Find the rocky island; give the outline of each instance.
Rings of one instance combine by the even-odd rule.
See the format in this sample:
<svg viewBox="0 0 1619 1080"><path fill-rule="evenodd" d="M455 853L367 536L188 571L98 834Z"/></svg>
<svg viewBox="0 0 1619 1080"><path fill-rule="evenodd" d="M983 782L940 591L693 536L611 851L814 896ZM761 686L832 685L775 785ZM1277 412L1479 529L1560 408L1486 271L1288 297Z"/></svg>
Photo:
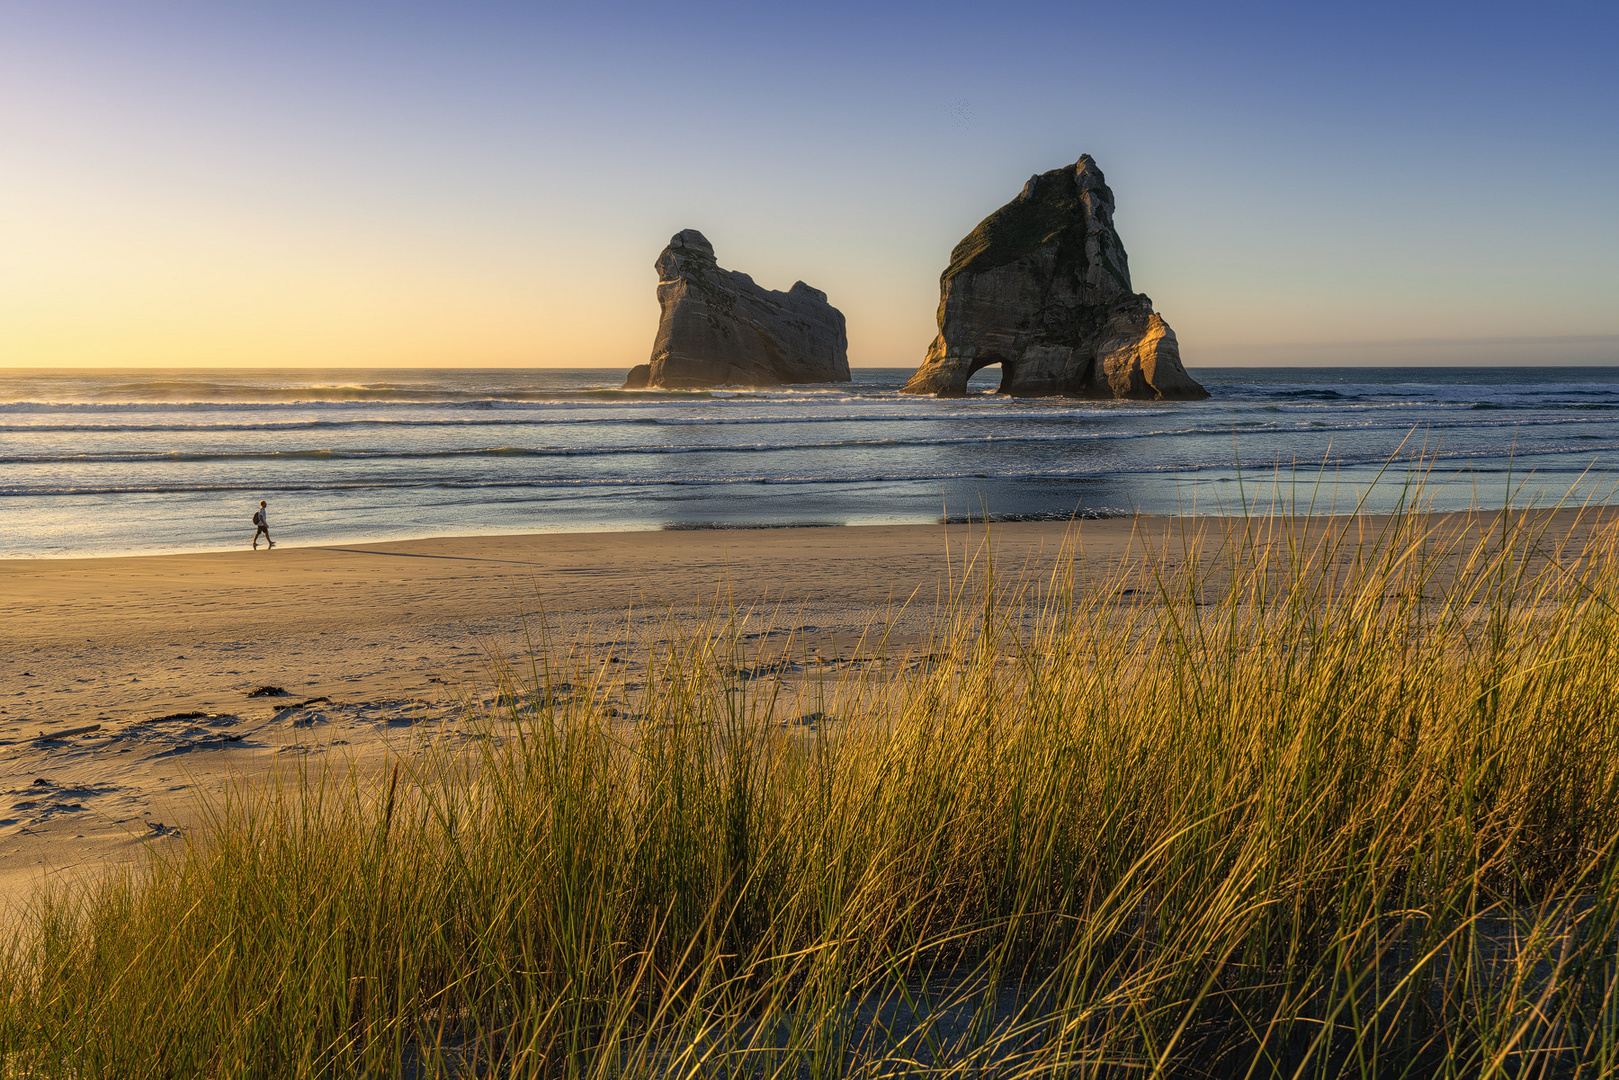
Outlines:
<svg viewBox="0 0 1619 1080"><path fill-rule="evenodd" d="M1176 336L1147 296L1132 291L1126 253L1113 224L1114 198L1094 160L1085 154L1074 165L1033 176L1016 198L989 216L956 246L942 276L937 336L920 368L903 388L910 393L961 396L972 373L994 363L1003 367L999 393L1139 399L1202 399L1209 395L1182 367Z"/></svg>
<svg viewBox="0 0 1619 1080"><path fill-rule="evenodd" d="M757 285L748 274L719 268L712 245L699 231L688 229L675 235L656 261L661 317L650 362L632 368L623 388L697 388L721 385L767 386L789 383L849 382L845 318L821 291L799 281L786 292L767 290Z"/></svg>

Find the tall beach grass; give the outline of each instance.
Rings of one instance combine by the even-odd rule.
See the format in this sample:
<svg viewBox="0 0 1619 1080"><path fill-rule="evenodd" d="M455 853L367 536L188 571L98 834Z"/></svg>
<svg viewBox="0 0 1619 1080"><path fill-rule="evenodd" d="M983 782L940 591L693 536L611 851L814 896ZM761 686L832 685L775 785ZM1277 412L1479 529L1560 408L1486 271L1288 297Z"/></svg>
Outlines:
<svg viewBox="0 0 1619 1080"><path fill-rule="evenodd" d="M1075 548L1039 576L1009 573L986 547L953 582L927 640L901 650L877 624L840 665L817 666L794 639L766 650L722 607L698 623L670 623L630 688L600 649L548 640L505 664L506 704L466 717L470 748L407 754L377 783L309 772L236 794L172 857L39 901L0 952L0 1074L15 1077L686 1076L1619 1077L1619 530L1602 522L1569 534L1568 515L1515 514L1469 521L1409 514L1329 526L1284 516L1222 523L1099 570Z"/></svg>

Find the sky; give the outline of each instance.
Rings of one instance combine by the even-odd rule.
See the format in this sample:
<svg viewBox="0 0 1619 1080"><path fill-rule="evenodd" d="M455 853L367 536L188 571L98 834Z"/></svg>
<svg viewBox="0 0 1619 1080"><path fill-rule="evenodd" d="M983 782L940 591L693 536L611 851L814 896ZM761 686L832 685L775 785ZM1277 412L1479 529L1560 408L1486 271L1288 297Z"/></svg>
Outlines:
<svg viewBox="0 0 1619 1080"><path fill-rule="evenodd" d="M954 3L666 4L77 2L0 0L0 366L627 366L647 360L658 319L653 261L675 231L702 229L724 265L778 290L805 279L846 313L852 365L913 367L934 335L939 276L955 243L1035 174L1093 154L1111 185L1134 280L1176 329L1187 364L1619 363L1619 5Z"/></svg>

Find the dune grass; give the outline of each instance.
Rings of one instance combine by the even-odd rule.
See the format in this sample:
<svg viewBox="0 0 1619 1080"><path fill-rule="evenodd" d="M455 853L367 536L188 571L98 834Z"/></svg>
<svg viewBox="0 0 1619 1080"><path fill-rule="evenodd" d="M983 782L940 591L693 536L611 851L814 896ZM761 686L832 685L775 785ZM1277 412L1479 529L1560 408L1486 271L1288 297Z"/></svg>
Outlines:
<svg viewBox="0 0 1619 1080"><path fill-rule="evenodd" d="M545 643L506 668L509 706L467 719L474 748L409 755L378 784L313 774L234 797L171 859L41 902L0 953L0 1075L21 1077L684 1076L1619 1077L1619 532L1604 524L1572 546L1535 514L1468 531L1402 513L1366 536L1285 517L1251 520L1087 578L1074 558L1039 579L997 580L990 551L956 580L927 644L901 656L875 626L858 651L887 660L799 677L790 702L771 672L802 654L762 655L726 610L649 648L646 684L620 695L613 665L572 642ZM821 712L813 726L779 720Z"/></svg>

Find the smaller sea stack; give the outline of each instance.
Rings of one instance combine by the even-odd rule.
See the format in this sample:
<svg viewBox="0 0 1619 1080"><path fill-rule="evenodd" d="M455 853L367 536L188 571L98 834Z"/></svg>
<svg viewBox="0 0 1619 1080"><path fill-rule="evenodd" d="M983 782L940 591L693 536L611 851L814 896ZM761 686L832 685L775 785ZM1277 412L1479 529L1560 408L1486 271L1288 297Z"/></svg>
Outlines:
<svg viewBox="0 0 1619 1080"><path fill-rule="evenodd" d="M748 274L719 268L712 245L699 231L688 229L675 235L656 261L661 317L650 362L631 369L624 388L698 388L722 385L767 386L791 383L849 382L845 317L822 292L800 281L785 293L758 287Z"/></svg>

